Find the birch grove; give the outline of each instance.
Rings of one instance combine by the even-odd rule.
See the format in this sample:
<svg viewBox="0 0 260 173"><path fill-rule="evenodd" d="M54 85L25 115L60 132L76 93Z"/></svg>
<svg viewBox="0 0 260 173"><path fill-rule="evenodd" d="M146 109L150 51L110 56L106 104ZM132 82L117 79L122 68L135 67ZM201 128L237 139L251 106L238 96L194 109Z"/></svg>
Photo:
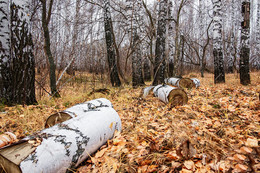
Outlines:
<svg viewBox="0 0 260 173"><path fill-rule="evenodd" d="M32 51L35 58L35 68L38 73L35 87L40 89L38 94L42 95L59 96L59 91L63 85L75 79L78 74L91 73L94 78L100 78L104 83L108 82L113 86L119 86L124 83L134 86L144 85L146 81L152 80L157 84L163 83L164 77L171 77L185 75L191 72L200 72L203 78L205 73L215 73L215 83L225 82L225 73L231 73L238 72L240 67L244 69L243 47L245 30L240 28L242 16L241 9L241 1L211 0L180 0L176 1L170 0L155 1L137 0L122 0L118 1L90 0L78 1L80 0L52 1L40 0L42 1L32 1L27 22L30 27L28 31L32 33L32 38L34 45ZM250 49L248 60L250 70L259 69L259 1L253 0L250 9L249 38L250 44L246 47ZM5 69L12 53L7 51L11 43L9 39L11 33L7 33L9 20L5 19L5 15L9 15L11 11L7 12L9 1L1 1L2 14L1 29L1 69ZM10 78L10 74L5 73L6 70L1 70L1 91L1 95L7 93L11 84L6 79ZM250 73L242 70L241 75ZM29 68L34 65L27 64Z"/></svg>

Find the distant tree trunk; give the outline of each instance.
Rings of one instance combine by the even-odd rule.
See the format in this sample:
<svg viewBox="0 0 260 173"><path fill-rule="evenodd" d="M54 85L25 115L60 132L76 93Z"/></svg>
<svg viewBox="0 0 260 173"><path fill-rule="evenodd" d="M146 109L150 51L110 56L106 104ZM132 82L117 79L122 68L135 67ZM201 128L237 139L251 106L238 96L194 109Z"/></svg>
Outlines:
<svg viewBox="0 0 260 173"><path fill-rule="evenodd" d="M174 26L174 22L173 20L169 20L167 21L168 33L168 38L167 36L168 46L168 75L169 77L173 77L174 65L174 50L175 52L174 43L174 31L173 33ZM172 10L173 6L172 1L169 1L168 6L168 13L167 17L170 19L171 18L173 18L173 14Z"/></svg>
<svg viewBox="0 0 260 173"><path fill-rule="evenodd" d="M14 0L10 2L8 1L0 1L0 18L1 16L0 31L1 35L0 40L0 83L0 97L3 102L9 105L18 104L33 104L37 103L35 96L35 66L33 52L33 46L32 37L30 29L30 8L30 0Z"/></svg>
<svg viewBox="0 0 260 173"><path fill-rule="evenodd" d="M75 11L75 16L73 26L73 30L72 45L72 49L71 54L69 58L71 57L71 59L69 63L69 67L67 71L67 73L71 75L75 75L75 68L76 70L75 64L75 60L77 56L76 54L77 54L76 48L78 41L78 36L79 28L78 30L79 25L80 11L81 4L80 3L81 0L76 0Z"/></svg>
<svg viewBox="0 0 260 173"><path fill-rule="evenodd" d="M132 85L133 87L140 86L144 85L144 83L142 71L142 55L140 43L140 39L137 33L137 28L132 28L134 29L133 34L133 44L132 44L134 51L133 49L132 58Z"/></svg>
<svg viewBox="0 0 260 173"><path fill-rule="evenodd" d="M141 33L138 24L142 22L142 17L140 13L142 9L142 4L141 0L134 1L130 0L131 1L127 1L127 6L128 14L132 16L128 16L129 18L129 24L131 27L129 30L131 34L131 44L132 56L131 54L132 62L132 85L133 87L145 85L144 84L142 69L142 55L141 44L140 35Z"/></svg>
<svg viewBox="0 0 260 173"><path fill-rule="evenodd" d="M234 57L236 57L235 52L235 33L234 35L235 31L235 27L236 23L235 16L235 4L234 0L232 0L231 9L231 31L229 35L228 45L227 52L227 66L228 64L227 72L230 73L234 73L235 67L235 62L236 58Z"/></svg>
<svg viewBox="0 0 260 173"><path fill-rule="evenodd" d="M256 52L257 56L256 54L257 57L255 61L254 66L257 70L260 70L260 1L258 0L257 3L257 12L256 16L257 14L256 19L256 28L259 28L257 29L256 30Z"/></svg>
<svg viewBox="0 0 260 173"><path fill-rule="evenodd" d="M57 89L56 84L56 73L55 75L56 69L56 65L55 65L53 56L51 51L51 47L49 30L48 25L50 21L52 8L53 4L53 0L50 0L50 3L49 8L47 13L47 0L40 0L40 1L42 5L42 25L45 41L44 50L45 48L45 53L48 58L49 64L49 70L50 84L51 92L52 96L56 97L60 97L60 95Z"/></svg>
<svg viewBox="0 0 260 173"><path fill-rule="evenodd" d="M121 82L118 74L116 60L114 47L113 43L112 26L112 21L110 11L110 0L104 0L104 8L103 6L104 14L104 21L105 35L107 51L107 56L109 68L110 78L111 83L113 87L117 87L121 86Z"/></svg>
<svg viewBox="0 0 260 173"><path fill-rule="evenodd" d="M181 44L181 51L180 64L179 73L178 73L181 77L184 73L184 64L183 66L184 60L184 53L185 49L184 51L185 47L184 49L185 43L185 39L183 35L181 35L180 46Z"/></svg>
<svg viewBox="0 0 260 173"><path fill-rule="evenodd" d="M213 11L214 9L213 16L214 20L213 27L213 46L214 64L214 83L225 83L224 61L223 54L222 34L222 27L223 29L222 22L222 4L221 0L213 0Z"/></svg>
<svg viewBox="0 0 260 173"><path fill-rule="evenodd" d="M175 76L179 75L178 72L179 65L180 59L181 49L180 51L181 47L180 49L181 46L180 41L180 24L181 12L184 6L184 4L185 0L181 0L177 13L177 16L175 22L175 50L173 68L173 76Z"/></svg>
<svg viewBox="0 0 260 173"><path fill-rule="evenodd" d="M244 0L242 3L242 14L243 20L241 24L242 28L241 35L241 42L240 61L240 83L243 85L247 85L251 83L250 80L249 65L250 47L249 49L250 33L250 4L249 0Z"/></svg>
<svg viewBox="0 0 260 173"><path fill-rule="evenodd" d="M165 57L165 48L166 30L166 26L167 8L167 4L168 0L162 0L159 2L158 21L157 35L156 44L155 55L154 74L154 78L153 85L157 85L163 83L164 83L165 73L166 66Z"/></svg>
<svg viewBox="0 0 260 173"><path fill-rule="evenodd" d="M143 64L144 76L144 80L146 81L150 81L151 79L151 73L149 59L148 58L144 58Z"/></svg>

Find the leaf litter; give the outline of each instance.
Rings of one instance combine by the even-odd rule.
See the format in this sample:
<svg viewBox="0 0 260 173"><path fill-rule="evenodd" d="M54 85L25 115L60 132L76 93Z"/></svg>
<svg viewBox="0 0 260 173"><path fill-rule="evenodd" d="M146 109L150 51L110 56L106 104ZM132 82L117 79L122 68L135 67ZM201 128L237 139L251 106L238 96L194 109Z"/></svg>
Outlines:
<svg viewBox="0 0 260 173"><path fill-rule="evenodd" d="M214 85L211 75L207 75L205 79L200 79L202 84L201 88L185 90L188 94L189 98L188 104L172 108L168 105L166 105L150 94L144 98L140 96L143 91L142 87L134 89L128 86L119 89L109 88L111 93L92 93L88 100L100 97L105 97L111 101L115 109L121 117L123 129L121 133L116 132L115 137L109 141L94 154L85 161L75 172L184 172L260 172L260 150L259 146L260 140L260 104L259 100L260 84L259 72L253 76L252 84L248 86L243 86L231 80L235 75L227 75L230 79L230 83ZM57 111L65 109L64 104L65 100L55 100L60 105L44 104L23 107L19 106L6 108L6 113L0 115L1 123L0 121L1 132L10 131L14 132L19 139L37 130L41 129L47 116ZM79 98L75 103L81 103L85 98ZM36 118L34 119L30 119L32 112ZM18 119L23 122L17 122ZM86 97L90 93L86 93ZM37 118L41 115L41 119Z"/></svg>

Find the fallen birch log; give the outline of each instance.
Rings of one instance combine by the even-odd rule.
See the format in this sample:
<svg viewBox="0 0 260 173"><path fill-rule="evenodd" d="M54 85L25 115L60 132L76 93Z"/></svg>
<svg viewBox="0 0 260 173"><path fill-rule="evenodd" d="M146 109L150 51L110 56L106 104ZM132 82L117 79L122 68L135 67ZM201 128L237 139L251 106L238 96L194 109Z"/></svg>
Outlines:
<svg viewBox="0 0 260 173"><path fill-rule="evenodd" d="M94 152L110 139L112 138L116 130L121 131L121 121L119 116L113 108L109 107L101 107L92 111L82 112L82 115L72 118L71 119L41 131L33 135L23 139L17 143L7 147L2 148L0 151L0 172L3 171L13 173L30 173L34 172L49 173L65 173L68 169L76 167L90 155Z"/></svg>
<svg viewBox="0 0 260 173"><path fill-rule="evenodd" d="M162 101L167 104L168 103L172 105L170 106L174 106L186 104L188 101L188 97L185 91L182 89L176 87L172 87L168 85L157 85L157 86L148 88L148 89L144 90L145 92L149 93L149 90L151 90L153 88L153 92L154 96L159 98Z"/></svg>
<svg viewBox="0 0 260 173"><path fill-rule="evenodd" d="M200 80L196 78L191 78L191 79L195 85L197 89L199 86L200 88Z"/></svg>
<svg viewBox="0 0 260 173"><path fill-rule="evenodd" d="M166 84L181 88L191 88L195 87L195 83L193 82L194 81L188 78L177 78L173 77L171 78L166 78L165 81Z"/></svg>
<svg viewBox="0 0 260 173"><path fill-rule="evenodd" d="M113 108L112 103L108 100L104 98L101 98L93 100L90 101L75 105L63 111L50 115L47 119L45 124L45 128L48 128L54 126L54 125L65 121L83 114L84 113L89 111L93 111L98 108L103 107L109 107Z"/></svg>

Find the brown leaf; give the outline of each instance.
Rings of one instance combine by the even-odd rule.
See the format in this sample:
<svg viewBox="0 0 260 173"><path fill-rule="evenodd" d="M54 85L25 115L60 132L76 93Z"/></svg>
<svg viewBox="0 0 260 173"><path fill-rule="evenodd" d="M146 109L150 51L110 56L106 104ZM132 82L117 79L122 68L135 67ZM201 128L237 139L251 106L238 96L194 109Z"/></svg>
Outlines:
<svg viewBox="0 0 260 173"><path fill-rule="evenodd" d="M251 148L247 147L243 146L245 147L241 147L240 150L242 153L252 153L253 149Z"/></svg>
<svg viewBox="0 0 260 173"><path fill-rule="evenodd" d="M189 160L190 161L186 161L185 160L184 165L188 170L193 170L194 172L195 168L195 165L193 161Z"/></svg>
<svg viewBox="0 0 260 173"><path fill-rule="evenodd" d="M245 161L247 157L243 155L239 154L235 154L234 157L235 160L238 161Z"/></svg>
<svg viewBox="0 0 260 173"><path fill-rule="evenodd" d="M238 164L235 166L235 170L239 172L243 172L247 171L248 167L248 166L242 164Z"/></svg>
<svg viewBox="0 0 260 173"><path fill-rule="evenodd" d="M258 147L258 140L255 138L248 138L245 144L246 146L253 147Z"/></svg>

